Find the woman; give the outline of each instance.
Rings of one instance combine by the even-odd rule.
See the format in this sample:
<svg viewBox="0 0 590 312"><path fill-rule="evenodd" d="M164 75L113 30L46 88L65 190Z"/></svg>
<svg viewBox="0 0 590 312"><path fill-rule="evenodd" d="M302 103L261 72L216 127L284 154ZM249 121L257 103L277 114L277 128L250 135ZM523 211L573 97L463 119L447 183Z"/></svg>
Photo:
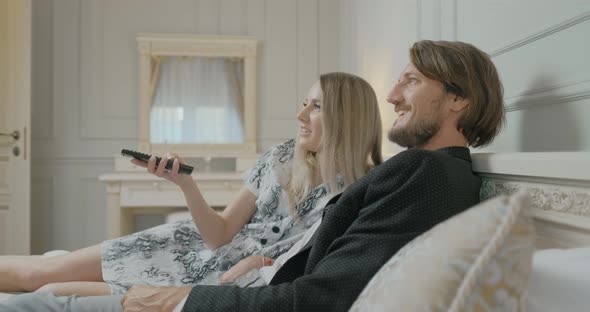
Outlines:
<svg viewBox="0 0 590 312"><path fill-rule="evenodd" d="M381 124L377 101L373 90L367 82L358 77L342 73L329 73L322 76L311 88L297 116L300 123L297 139L275 146L265 153L246 177L245 186L231 203L219 214L207 205L192 177L178 174L179 158L167 154L157 167L153 157L147 164L134 160L134 164L146 167L149 172L177 184L183 192L194 223L188 220L163 225L54 258L32 259L26 262L6 261L0 264L0 291L33 291L42 287L60 295L76 294L87 295L119 294L136 284L188 286L198 284L216 284L240 275L237 268L222 278L222 274L241 260L253 255L250 259L274 259L289 249L303 236L303 232L319 219L324 206L331 194L336 194L367 173L372 167L381 163ZM174 165L168 173L163 166L170 157L174 157Z"/></svg>

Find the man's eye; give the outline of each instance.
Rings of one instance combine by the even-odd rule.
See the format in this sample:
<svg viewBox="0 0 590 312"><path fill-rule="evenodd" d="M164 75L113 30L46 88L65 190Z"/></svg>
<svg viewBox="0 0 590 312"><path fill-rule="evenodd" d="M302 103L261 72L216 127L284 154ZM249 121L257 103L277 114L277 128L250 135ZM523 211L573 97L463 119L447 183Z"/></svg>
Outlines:
<svg viewBox="0 0 590 312"><path fill-rule="evenodd" d="M314 104L314 110L319 111L321 110L321 105L317 104Z"/></svg>
<svg viewBox="0 0 590 312"><path fill-rule="evenodd" d="M408 80L410 84L414 84L418 82L419 81L415 78L409 78L409 80Z"/></svg>

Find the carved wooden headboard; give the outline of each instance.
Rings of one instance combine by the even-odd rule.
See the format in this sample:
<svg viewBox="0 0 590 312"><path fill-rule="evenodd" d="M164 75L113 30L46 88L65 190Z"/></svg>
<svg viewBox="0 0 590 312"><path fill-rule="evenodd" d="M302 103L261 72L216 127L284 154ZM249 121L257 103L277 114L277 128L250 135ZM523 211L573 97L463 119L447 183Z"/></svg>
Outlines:
<svg viewBox="0 0 590 312"><path fill-rule="evenodd" d="M558 153L523 153L473 154L473 169L484 178L481 193L482 200L501 194L511 194L523 189L528 189L531 196L531 213L535 220L538 238L537 243L538 248L590 246L590 153L582 152L560 152Z"/></svg>

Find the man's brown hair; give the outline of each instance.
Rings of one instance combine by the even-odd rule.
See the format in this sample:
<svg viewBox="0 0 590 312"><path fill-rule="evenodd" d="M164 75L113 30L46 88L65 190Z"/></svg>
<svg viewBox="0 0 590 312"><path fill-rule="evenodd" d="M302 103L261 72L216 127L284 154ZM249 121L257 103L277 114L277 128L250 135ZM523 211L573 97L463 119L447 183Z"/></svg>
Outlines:
<svg viewBox="0 0 590 312"><path fill-rule="evenodd" d="M437 41L423 40L415 43L410 50L410 60L419 71L428 78L436 80L442 83L447 91L470 101L466 111L460 119L458 124L458 128L466 138L469 145L475 147L484 146L492 142L504 123L503 87L498 75L497 71L488 54L470 44L462 42Z"/></svg>

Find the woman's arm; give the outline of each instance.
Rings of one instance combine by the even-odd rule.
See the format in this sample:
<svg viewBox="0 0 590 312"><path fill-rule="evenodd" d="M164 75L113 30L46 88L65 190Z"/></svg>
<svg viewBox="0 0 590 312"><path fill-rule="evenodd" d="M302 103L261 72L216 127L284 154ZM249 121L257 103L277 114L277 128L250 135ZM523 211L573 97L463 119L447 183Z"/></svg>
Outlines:
<svg viewBox="0 0 590 312"><path fill-rule="evenodd" d="M155 163L156 159L153 155L147 163L133 159L132 163L145 168L151 173L170 181L180 187L183 192L190 212L193 220L206 246L211 249L216 249L230 242L233 238L240 230L251 218L256 211L256 196L245 187L241 189L236 198L234 198L221 214L218 213L209 206L203 197L196 183L190 175L180 174L178 171L181 160L177 155L169 154L165 154L157 167ZM171 170L166 170L165 165L170 158L174 158L174 163Z"/></svg>
<svg viewBox="0 0 590 312"><path fill-rule="evenodd" d="M194 223L197 227L207 247L213 250L218 248L230 242L234 237L250 220L256 211L256 196L249 191L246 187L243 187L238 194L220 214L208 206L195 182L194 182L183 188L181 187Z"/></svg>

